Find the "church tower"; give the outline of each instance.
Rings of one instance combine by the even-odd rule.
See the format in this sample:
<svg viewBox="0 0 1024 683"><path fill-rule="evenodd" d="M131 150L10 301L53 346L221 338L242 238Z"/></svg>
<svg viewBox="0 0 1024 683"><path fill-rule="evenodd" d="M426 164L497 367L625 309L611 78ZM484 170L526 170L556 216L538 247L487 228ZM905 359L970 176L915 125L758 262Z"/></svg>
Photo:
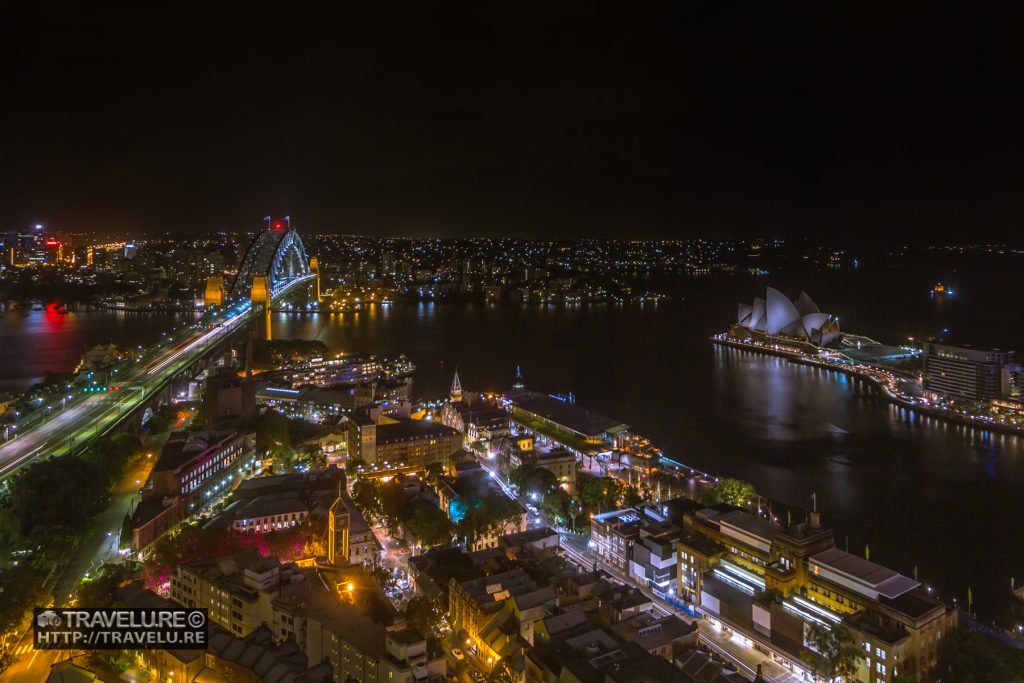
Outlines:
<svg viewBox="0 0 1024 683"><path fill-rule="evenodd" d="M525 385L521 374L521 370L519 365L517 365L515 375L515 380L513 386L514 389L521 390L525 388Z"/></svg>
<svg viewBox="0 0 1024 683"><path fill-rule="evenodd" d="M462 399L462 389L460 379L458 375L457 368L456 370L450 390L450 400L453 402L460 402Z"/></svg>

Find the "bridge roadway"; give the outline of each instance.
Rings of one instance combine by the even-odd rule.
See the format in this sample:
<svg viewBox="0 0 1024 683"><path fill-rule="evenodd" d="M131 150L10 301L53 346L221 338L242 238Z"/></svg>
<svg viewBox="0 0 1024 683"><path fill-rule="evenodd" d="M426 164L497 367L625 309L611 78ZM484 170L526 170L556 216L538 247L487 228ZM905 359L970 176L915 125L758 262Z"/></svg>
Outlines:
<svg viewBox="0 0 1024 683"><path fill-rule="evenodd" d="M111 380L110 385L119 386L120 390L90 394L55 411L51 417L0 445L0 479L8 477L19 468L35 460L65 453L95 436L107 432L131 414L172 378L202 357L218 344L259 315L260 309L246 300L216 313L204 315L198 323L186 327L182 332L172 335L136 364L125 367L118 381ZM316 277L311 275L293 279L274 288L271 299L278 300L293 292L297 286Z"/></svg>

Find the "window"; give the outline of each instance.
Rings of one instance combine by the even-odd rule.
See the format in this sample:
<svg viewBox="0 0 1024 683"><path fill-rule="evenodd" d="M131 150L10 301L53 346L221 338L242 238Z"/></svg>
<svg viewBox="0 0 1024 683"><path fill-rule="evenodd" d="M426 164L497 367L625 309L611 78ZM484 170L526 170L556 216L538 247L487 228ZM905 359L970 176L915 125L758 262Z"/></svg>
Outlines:
<svg viewBox="0 0 1024 683"><path fill-rule="evenodd" d="M886 652L880 648L876 648L876 657L881 660L886 660L887 656Z"/></svg>

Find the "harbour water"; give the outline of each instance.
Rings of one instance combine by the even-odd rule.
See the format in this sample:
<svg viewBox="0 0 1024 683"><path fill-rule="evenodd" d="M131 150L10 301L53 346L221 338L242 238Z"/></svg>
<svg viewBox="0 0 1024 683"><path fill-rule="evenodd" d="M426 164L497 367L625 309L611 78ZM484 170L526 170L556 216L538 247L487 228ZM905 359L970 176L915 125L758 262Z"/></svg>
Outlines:
<svg viewBox="0 0 1024 683"><path fill-rule="evenodd" d="M1024 620L1010 592L1010 577L1024 582L1024 544L1019 542L1024 524L1024 440L920 417L884 402L869 384L842 375L748 352L713 346L707 339L733 320L736 302L752 299L769 283L794 296L804 288L824 310L840 314L843 328L896 344L909 336L950 328L952 337L1024 350L1024 320L1004 314L1006 297L997 295L1013 282L1007 269L949 267L938 261L925 267L779 275L771 278L722 277L688 281L679 287L684 299L648 306L585 305L573 307L502 304L398 304L342 314L275 315L274 337L315 338L346 352L406 353L419 367L413 391L422 398L443 397L457 366L464 387L477 390L507 388L518 364L529 387L547 391L572 391L580 404L623 420L650 437L672 458L712 473L751 480L762 494L792 505L805 505L814 492L825 522L836 530L837 543L859 554L869 545L871 558L919 579L962 606L971 586L979 619L1014 624ZM172 317L92 311L81 307L54 323L41 312L0 320L0 376L9 387L46 370L72 367L86 344L158 337ZM956 282L957 298L935 301L927 291L935 280Z"/></svg>

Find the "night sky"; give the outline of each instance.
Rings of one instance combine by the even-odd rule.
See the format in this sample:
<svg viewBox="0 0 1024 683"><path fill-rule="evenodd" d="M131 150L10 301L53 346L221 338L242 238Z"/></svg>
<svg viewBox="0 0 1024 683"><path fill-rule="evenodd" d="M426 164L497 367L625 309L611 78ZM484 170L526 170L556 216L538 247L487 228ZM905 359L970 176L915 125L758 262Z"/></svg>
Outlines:
<svg viewBox="0 0 1024 683"><path fill-rule="evenodd" d="M3 95L0 132L0 230L38 222L57 229L177 233L255 228L264 214L290 214L301 230L378 235L436 236L683 237L803 236L842 241L1021 240L1021 62L1014 46L1019 17L942 14L940 3L789 3L720 1L644 3L338 3L347 10L322 16L282 2L268 12L235 2L231 14L211 14L211 7L160 2L160 12L132 7L6 11L0 18Z"/></svg>

